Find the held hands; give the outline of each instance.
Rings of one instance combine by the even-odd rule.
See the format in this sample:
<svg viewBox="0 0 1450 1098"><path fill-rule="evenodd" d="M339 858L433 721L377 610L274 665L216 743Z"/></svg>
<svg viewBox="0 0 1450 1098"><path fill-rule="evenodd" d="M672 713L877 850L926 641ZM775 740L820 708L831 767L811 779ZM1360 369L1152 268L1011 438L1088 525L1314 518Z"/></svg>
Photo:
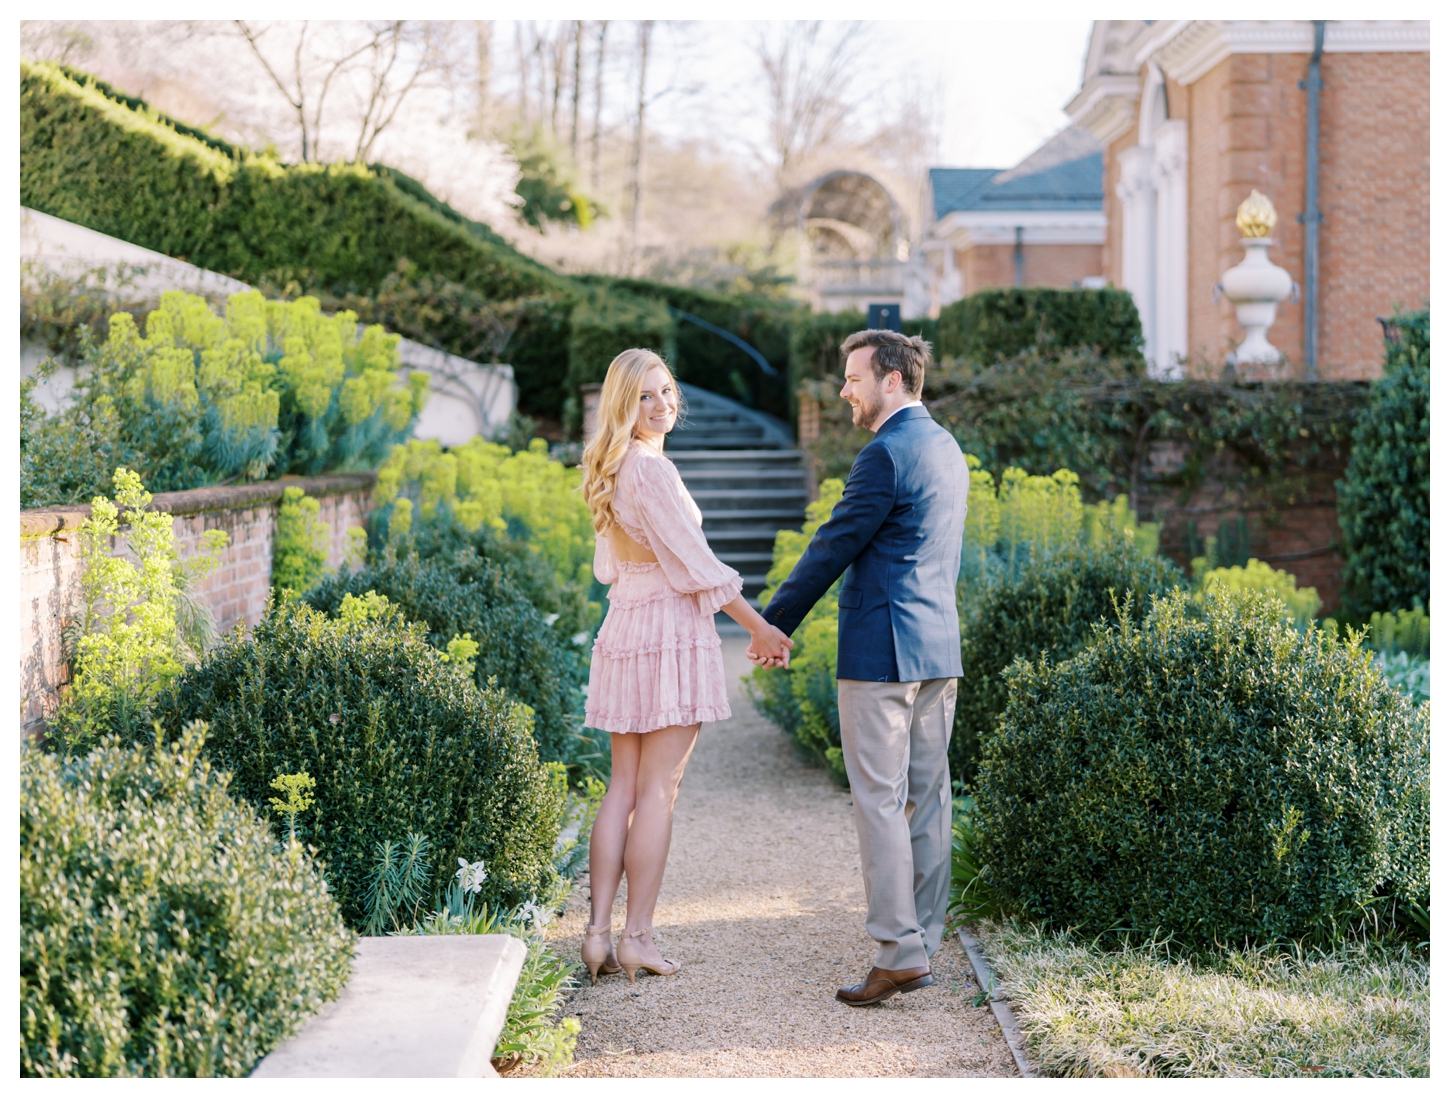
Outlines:
<svg viewBox="0 0 1450 1098"><path fill-rule="evenodd" d="M789 667L789 654L794 642L779 629L762 621L760 630L751 633L751 642L745 653L752 663L760 667Z"/></svg>

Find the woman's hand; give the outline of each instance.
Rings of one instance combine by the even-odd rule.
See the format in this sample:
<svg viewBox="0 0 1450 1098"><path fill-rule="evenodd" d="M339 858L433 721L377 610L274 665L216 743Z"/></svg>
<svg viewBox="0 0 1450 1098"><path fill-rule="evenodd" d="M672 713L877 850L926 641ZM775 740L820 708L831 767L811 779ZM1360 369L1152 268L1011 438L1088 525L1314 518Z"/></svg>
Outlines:
<svg viewBox="0 0 1450 1098"><path fill-rule="evenodd" d="M789 667L789 651L793 646L793 641L778 628L770 624L741 596L737 596L720 609L748 631L752 640L745 653L754 665L764 667Z"/></svg>
<svg viewBox="0 0 1450 1098"><path fill-rule="evenodd" d="M763 667L789 667L789 655L793 642L788 635L761 619L758 629L751 631L751 643L747 649L747 656L755 665Z"/></svg>

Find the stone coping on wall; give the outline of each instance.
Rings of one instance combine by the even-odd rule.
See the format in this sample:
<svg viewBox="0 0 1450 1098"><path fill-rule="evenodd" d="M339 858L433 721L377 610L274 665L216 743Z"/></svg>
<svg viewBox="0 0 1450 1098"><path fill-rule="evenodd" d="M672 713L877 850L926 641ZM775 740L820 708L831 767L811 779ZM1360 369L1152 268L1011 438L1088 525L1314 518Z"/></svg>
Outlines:
<svg viewBox="0 0 1450 1098"><path fill-rule="evenodd" d="M179 516L216 511L239 510L279 501L287 487L300 487L308 496L321 497L372 490L377 478L375 472L366 471L311 477L286 476L276 480L249 484L213 486L183 491L155 494L150 509ZM57 506L20 512L20 535L22 539L53 536L69 530L79 529L90 516L90 504Z"/></svg>

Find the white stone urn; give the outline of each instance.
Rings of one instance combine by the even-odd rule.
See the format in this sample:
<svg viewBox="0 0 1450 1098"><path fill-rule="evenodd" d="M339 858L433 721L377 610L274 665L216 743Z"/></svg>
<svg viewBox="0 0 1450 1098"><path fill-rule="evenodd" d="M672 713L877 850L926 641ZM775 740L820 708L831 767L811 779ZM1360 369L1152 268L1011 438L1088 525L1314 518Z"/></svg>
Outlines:
<svg viewBox="0 0 1450 1098"><path fill-rule="evenodd" d="M1289 297L1294 288L1293 280L1287 271L1271 262L1267 252L1274 242L1269 236L1277 216L1267 198L1255 191L1240 207L1237 223L1244 234L1242 242L1247 255L1241 263L1225 272L1220 283L1222 295L1235 304L1237 320L1245 328L1246 337L1230 358L1235 365L1281 363L1284 355L1267 340L1267 330L1275 323L1278 303Z"/></svg>

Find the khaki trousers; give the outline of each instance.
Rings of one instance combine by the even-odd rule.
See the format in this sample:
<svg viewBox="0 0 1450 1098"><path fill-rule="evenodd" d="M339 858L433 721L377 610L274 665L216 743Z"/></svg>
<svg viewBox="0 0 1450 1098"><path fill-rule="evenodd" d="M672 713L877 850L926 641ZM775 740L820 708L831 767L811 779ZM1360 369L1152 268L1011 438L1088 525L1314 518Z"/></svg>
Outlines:
<svg viewBox="0 0 1450 1098"><path fill-rule="evenodd" d="M892 970L924 967L942 943L950 885L951 831L951 795L947 755L958 684L956 678L899 683L838 679L838 697L844 762L851 787L867 901L866 930L880 944L875 965Z"/></svg>

